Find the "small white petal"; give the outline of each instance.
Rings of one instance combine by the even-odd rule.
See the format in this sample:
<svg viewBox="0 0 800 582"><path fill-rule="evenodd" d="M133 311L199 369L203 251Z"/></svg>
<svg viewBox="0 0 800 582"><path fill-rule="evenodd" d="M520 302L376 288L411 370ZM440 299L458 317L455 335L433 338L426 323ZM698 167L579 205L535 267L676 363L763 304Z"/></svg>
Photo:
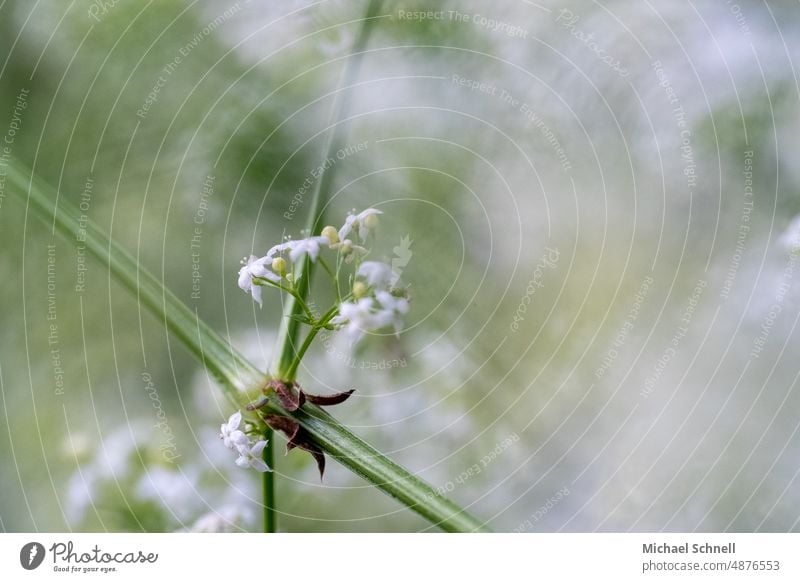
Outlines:
<svg viewBox="0 0 800 582"><path fill-rule="evenodd" d="M250 451L253 456L260 456L263 452L263 450L267 444L267 440L263 440L254 444Z"/></svg>
<svg viewBox="0 0 800 582"><path fill-rule="evenodd" d="M231 447L235 450L242 456L247 456L248 453L251 447L251 441L245 434L243 439L237 439L234 443L234 447Z"/></svg>
<svg viewBox="0 0 800 582"><path fill-rule="evenodd" d="M320 251L321 245L330 246L329 240L325 237L321 236L317 236L313 237L310 237L293 242L289 254L290 260L295 262L304 255L307 254L313 262L316 260Z"/></svg>
<svg viewBox="0 0 800 582"><path fill-rule="evenodd" d="M362 223L368 216L373 215L383 214L383 212L377 209L373 208L368 208L357 215L357 220Z"/></svg>
<svg viewBox="0 0 800 582"><path fill-rule="evenodd" d="M370 231L365 224L366 219L370 216L373 215L383 214L383 212L374 208L369 208L357 214L349 214L346 219L344 224L339 231L339 240L344 241L351 232L356 232L360 237L362 241L365 240Z"/></svg>
<svg viewBox="0 0 800 582"><path fill-rule="evenodd" d="M334 325L344 326L344 330L351 343L357 343L363 337L365 333L383 326L380 321L376 321L376 315L373 311L375 304L375 300L369 297L365 297L355 302L345 302L340 305L339 310L340 314L331 320Z"/></svg>
<svg viewBox="0 0 800 582"><path fill-rule="evenodd" d="M795 216L795 217L779 239L785 250L791 252L795 252L800 246L800 215Z"/></svg>
<svg viewBox="0 0 800 582"><path fill-rule="evenodd" d="M376 299L385 310L396 311L401 314L406 314L409 310L409 305L408 300L402 297L397 297L386 291L378 291L376 294Z"/></svg>
<svg viewBox="0 0 800 582"><path fill-rule="evenodd" d="M246 292L252 293L253 299L261 305L261 287L253 281L253 277L262 278L267 278L276 282L280 282L280 278L265 267L265 263L268 261L268 257L257 258L253 255L251 255L244 266L240 270L238 276L238 284L240 288Z"/></svg>
<svg viewBox="0 0 800 582"><path fill-rule="evenodd" d="M357 219L355 215L350 214L347 217L343 226L339 230L338 234L340 241L344 241L353 229L353 226Z"/></svg>
<svg viewBox="0 0 800 582"><path fill-rule="evenodd" d="M257 471L262 473L267 472L272 472L272 469L261 459L256 459L251 463L251 467Z"/></svg>
<svg viewBox="0 0 800 582"><path fill-rule="evenodd" d="M371 230L367 225L368 225L367 219L369 216L383 214L383 212L373 208L370 208L363 211L357 215L357 221L359 225L359 234L362 241L366 240L368 235Z"/></svg>
<svg viewBox="0 0 800 582"><path fill-rule="evenodd" d="M253 468L260 472L266 472L271 470L261 457L268 441L262 440L251 446L249 444L238 448L239 456L235 461L237 465L242 468Z"/></svg>
<svg viewBox="0 0 800 582"><path fill-rule="evenodd" d="M227 425L230 430L235 430L239 428L242 418L241 411L237 411L230 416Z"/></svg>
<svg viewBox="0 0 800 582"><path fill-rule="evenodd" d="M261 307L263 307L262 296L262 287L257 285L252 286L250 291L253 298L259 305Z"/></svg>
<svg viewBox="0 0 800 582"><path fill-rule="evenodd" d="M238 285L241 289L248 292L252 284L252 277L250 273L249 268L245 265L240 269L238 277Z"/></svg>
<svg viewBox="0 0 800 582"><path fill-rule="evenodd" d="M402 297L396 297L386 291L379 291L376 295L376 299L383 309L376 316L381 322L383 327L391 325L395 328L396 333L399 333L402 328L402 316L408 313L410 307L408 300Z"/></svg>
<svg viewBox="0 0 800 582"><path fill-rule="evenodd" d="M357 324L350 324L345 330L345 331L351 344L355 345L362 339L365 334L365 330L361 329Z"/></svg>
<svg viewBox="0 0 800 582"><path fill-rule="evenodd" d="M388 288L393 275L391 267L386 263L375 261L365 261L359 268L357 274L365 279L370 286L382 289Z"/></svg>
<svg viewBox="0 0 800 582"><path fill-rule="evenodd" d="M236 430L228 435L223 437L223 442L226 447L230 449L234 449L240 451L242 447L249 447L249 439L242 431Z"/></svg>
<svg viewBox="0 0 800 582"><path fill-rule="evenodd" d="M227 422L221 426L220 436L223 440L224 446L231 449L239 449L240 447L249 445L249 440L245 434L239 429L242 419L242 415L240 411L235 412L237 413L232 414Z"/></svg>

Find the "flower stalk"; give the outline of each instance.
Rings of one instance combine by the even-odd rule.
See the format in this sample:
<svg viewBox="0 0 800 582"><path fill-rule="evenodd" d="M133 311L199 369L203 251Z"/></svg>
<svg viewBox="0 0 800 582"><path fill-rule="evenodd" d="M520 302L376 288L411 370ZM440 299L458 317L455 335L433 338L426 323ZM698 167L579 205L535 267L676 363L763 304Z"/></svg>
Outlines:
<svg viewBox="0 0 800 582"><path fill-rule="evenodd" d="M275 472L272 471L263 473L262 479L263 513L263 527L264 533L275 533L277 530L277 514L275 504L276 500L275 487ZM263 437L267 442L267 444L263 451L263 460L270 468L274 467L274 432L269 428L264 428Z"/></svg>
<svg viewBox="0 0 800 582"><path fill-rule="evenodd" d="M342 146L346 133L347 125L344 121L347 117L350 100L347 88L352 86L357 79L363 55L381 6L381 0L369 0L361 27L342 75L338 91L334 94L329 123L330 129L323 152L322 161L327 160ZM295 361L300 323L295 317L302 308L297 297L290 297L285 304L283 321L278 335L277 358L272 367L274 377L282 378L290 369ZM328 168L324 162L322 174L318 177L309 207L306 229L311 233L317 232L324 223L324 202L332 188L335 166ZM314 263L307 256L297 271L298 293L302 299L307 296L314 267Z"/></svg>

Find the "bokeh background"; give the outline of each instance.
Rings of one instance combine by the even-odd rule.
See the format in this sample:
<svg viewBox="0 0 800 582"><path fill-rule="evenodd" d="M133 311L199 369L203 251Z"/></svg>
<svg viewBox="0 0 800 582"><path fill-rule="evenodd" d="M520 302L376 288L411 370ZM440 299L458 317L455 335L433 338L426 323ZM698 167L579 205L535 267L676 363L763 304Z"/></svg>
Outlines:
<svg viewBox="0 0 800 582"><path fill-rule="evenodd" d="M334 412L357 433L467 507L497 531L797 531L800 527L800 407L797 321L800 295L798 173L800 13L794 1L420 2L386 0L380 9L349 105L348 151L336 159L329 218L337 226L352 207L383 209L378 254L409 258L401 274L414 306L402 334L371 337L355 354L341 339L314 347L299 378L309 391L357 388L356 396ZM1 1L0 6L0 132L3 145L107 231L230 342L266 369L280 319L280 297L266 291L262 310L235 286L241 256L262 253L285 234L300 236L309 203L302 186L322 159L331 105L365 10L364 1ZM238 469L216 436L231 411L197 361L95 261L82 255L79 238L58 237L3 182L0 188L0 261L2 265L0 349L0 528L4 531L257 531L260 508L258 475ZM277 460L280 526L283 531L420 531L430 526L332 461L321 484L311 458L296 451Z"/></svg>

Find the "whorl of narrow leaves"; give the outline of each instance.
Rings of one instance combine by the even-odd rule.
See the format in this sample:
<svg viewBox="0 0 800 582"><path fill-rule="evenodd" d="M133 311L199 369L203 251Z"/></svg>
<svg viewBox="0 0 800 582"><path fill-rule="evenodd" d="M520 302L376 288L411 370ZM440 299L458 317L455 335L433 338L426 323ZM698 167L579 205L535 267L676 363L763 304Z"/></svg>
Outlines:
<svg viewBox="0 0 800 582"><path fill-rule="evenodd" d="M297 383L277 380L271 380L262 388L266 397L248 405L246 410L253 411L259 411L269 401L268 396L271 391L276 395L283 408L288 412L294 412L298 410L307 402L321 406L331 406L345 402L356 390L351 390L324 396L308 394L302 390ZM324 477L325 459L322 449L314 443L312 437L300 425L297 421L287 416L271 414L259 414L265 423L273 429L284 433L288 439L287 446L287 453L294 448L299 448L308 452L315 458L320 472L320 480Z"/></svg>

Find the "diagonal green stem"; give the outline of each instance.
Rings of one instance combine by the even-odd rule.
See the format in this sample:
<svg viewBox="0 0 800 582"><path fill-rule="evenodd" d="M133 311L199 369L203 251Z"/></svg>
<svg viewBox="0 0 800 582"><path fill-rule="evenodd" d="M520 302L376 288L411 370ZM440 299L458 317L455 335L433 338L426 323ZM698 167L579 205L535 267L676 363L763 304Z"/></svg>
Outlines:
<svg viewBox="0 0 800 582"><path fill-rule="evenodd" d="M109 268L113 277L138 299L163 325L180 339L184 344L218 380L223 391L234 406L241 409L257 397L268 378L232 347L229 342L208 326L157 279L134 260L129 253L112 240L91 221L79 221L79 211L63 195L55 208L56 192L15 158L11 158L5 168L7 189L26 203L28 208L49 225L53 225L68 240L74 243L79 229L85 229L85 244L88 252ZM350 431L330 415L315 406L306 403L301 411L290 415L304 427L324 451L343 465L427 520L446 531L479 531L484 529L482 523L457 505L440 495L431 487L389 459ZM263 410L273 414L287 415L273 395ZM250 414L249 421L260 422L257 416Z"/></svg>

